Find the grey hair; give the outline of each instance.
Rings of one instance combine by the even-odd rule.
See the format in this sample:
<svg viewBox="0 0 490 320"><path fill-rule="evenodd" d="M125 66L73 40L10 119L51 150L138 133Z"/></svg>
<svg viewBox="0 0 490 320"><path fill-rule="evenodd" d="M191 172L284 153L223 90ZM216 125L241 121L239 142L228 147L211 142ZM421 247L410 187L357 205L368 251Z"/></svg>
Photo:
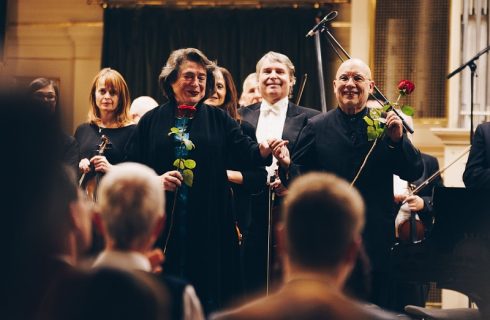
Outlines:
<svg viewBox="0 0 490 320"><path fill-rule="evenodd" d="M213 94L214 90L214 71L216 67L216 64L208 59L200 50L193 48L185 48L183 49L179 49L172 52L169 57L159 76L159 85L164 96L170 100L175 100L174 91L173 93L172 85L178 78L180 67L185 61L190 61L195 62L203 66L206 71L206 84L205 95L201 101L203 101Z"/></svg>
<svg viewBox="0 0 490 320"><path fill-rule="evenodd" d="M260 70L265 62L266 61L277 62L283 64L287 67L289 75L292 81L292 83L289 94L291 97L292 93L292 89L296 82L295 71L295 67L294 65L289 58L285 55L277 52L271 51L267 53L257 62L256 67L256 72L257 78L258 78L260 74Z"/></svg>
<svg viewBox="0 0 490 320"><path fill-rule="evenodd" d="M136 163L123 163L114 166L102 179L97 193L99 209L107 230L108 235L114 242L116 249L127 250L135 246L139 247L148 241L154 229L159 218L164 217L164 209L165 201L163 189L159 178L153 170L144 165Z"/></svg>

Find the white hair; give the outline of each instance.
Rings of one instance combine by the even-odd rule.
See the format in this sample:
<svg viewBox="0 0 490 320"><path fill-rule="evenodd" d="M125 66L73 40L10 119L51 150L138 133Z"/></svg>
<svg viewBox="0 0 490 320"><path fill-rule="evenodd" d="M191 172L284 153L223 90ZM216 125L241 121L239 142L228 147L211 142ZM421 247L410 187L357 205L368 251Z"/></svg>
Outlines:
<svg viewBox="0 0 490 320"><path fill-rule="evenodd" d="M123 163L114 166L102 179L98 189L98 203L101 215L106 227L108 235L114 242L116 248L125 250L130 248L134 245L139 246L146 242L151 235L155 227L158 220L164 216L164 207L165 203L164 192L160 180L155 171L144 165L136 163Z"/></svg>
<svg viewBox="0 0 490 320"><path fill-rule="evenodd" d="M158 104L152 97L148 96L141 96L135 99L134 99L130 107L130 115L137 115L141 117L147 112L158 106Z"/></svg>

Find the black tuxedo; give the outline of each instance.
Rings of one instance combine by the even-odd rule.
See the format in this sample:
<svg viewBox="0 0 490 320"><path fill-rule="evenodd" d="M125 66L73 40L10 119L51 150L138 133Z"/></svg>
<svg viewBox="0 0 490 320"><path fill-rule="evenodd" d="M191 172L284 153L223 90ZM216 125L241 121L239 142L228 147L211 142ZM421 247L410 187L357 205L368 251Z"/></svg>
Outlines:
<svg viewBox="0 0 490 320"><path fill-rule="evenodd" d="M247 292L252 292L265 288L266 278L267 252L268 201L269 195L267 185L264 184L262 191L252 198L252 214L248 240L244 242L244 281ZM282 134L282 139L289 141L288 147L290 151L295 147L300 133L303 128L307 123L310 118L320 113L317 110L301 107L289 102ZM257 103L247 107L239 108L241 119L251 124L256 131L260 113L260 109L261 103Z"/></svg>
<svg viewBox="0 0 490 320"><path fill-rule="evenodd" d="M490 121L482 124L478 125L474 134L471 149L463 176L463 180L466 186L467 187L483 189L490 189Z"/></svg>
<svg viewBox="0 0 490 320"><path fill-rule="evenodd" d="M293 150L298 138L300 132L307 123L308 119L320 113L319 111L312 109L298 106L291 102L289 103L283 130L282 139L289 141L288 148L289 150ZM239 109L240 115L243 120L249 122L257 130L258 119L259 121L261 103L258 103Z"/></svg>

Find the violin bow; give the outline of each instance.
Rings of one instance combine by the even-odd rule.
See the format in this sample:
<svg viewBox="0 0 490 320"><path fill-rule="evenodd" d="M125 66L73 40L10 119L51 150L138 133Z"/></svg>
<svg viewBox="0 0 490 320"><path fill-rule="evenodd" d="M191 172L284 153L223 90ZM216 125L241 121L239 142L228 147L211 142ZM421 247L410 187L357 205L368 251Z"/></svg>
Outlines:
<svg viewBox="0 0 490 320"><path fill-rule="evenodd" d="M306 72L302 78L301 83L296 100L295 104L298 105L299 105L305 86L307 79L307 75Z"/></svg>

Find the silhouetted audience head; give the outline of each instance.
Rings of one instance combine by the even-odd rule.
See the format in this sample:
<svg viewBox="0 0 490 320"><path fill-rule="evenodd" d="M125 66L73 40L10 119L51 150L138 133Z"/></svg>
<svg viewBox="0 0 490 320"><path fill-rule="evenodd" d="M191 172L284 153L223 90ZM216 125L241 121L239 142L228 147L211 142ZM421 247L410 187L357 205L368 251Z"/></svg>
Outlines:
<svg viewBox="0 0 490 320"><path fill-rule="evenodd" d="M39 237L41 225L52 204L51 197L57 183L57 177L61 164L60 155L61 145L60 136L61 130L56 117L44 103L36 100L25 90L21 92L13 90L9 92L0 92L0 113L9 119L0 126L0 144L2 148L0 179L5 183L0 195L2 222L3 229L0 233L0 242L3 248L2 253L1 273L4 277L2 284L3 297L8 296L9 300L3 300L0 309L0 318L8 319L9 317L21 319L31 301L27 301L26 293L31 291L32 280L35 280L36 264L42 260L46 249ZM4 311L7 316L3 317Z"/></svg>
<svg viewBox="0 0 490 320"><path fill-rule="evenodd" d="M136 272L130 273L114 269L96 269L92 272L75 274L54 286L48 295L43 305L40 319L53 320L84 320L88 319L97 320L117 319L122 320L126 319L153 320L169 319L170 305L167 291L156 279L143 272Z"/></svg>
<svg viewBox="0 0 490 320"><path fill-rule="evenodd" d="M149 250L158 236L163 227L165 201L160 180L154 171L145 165L134 163L123 163L117 165L102 178L98 191L98 205L109 245L114 249L125 250Z"/></svg>
<svg viewBox="0 0 490 320"><path fill-rule="evenodd" d="M324 173L309 173L294 180L284 201L283 214L285 226L285 244L287 253L292 263L304 268L316 270L320 269L332 269L343 263L350 246L361 241L361 234L364 224L364 203L358 191L350 186L346 181L330 174Z"/></svg>
<svg viewBox="0 0 490 320"><path fill-rule="evenodd" d="M73 170L61 164L59 168L54 170L51 178L52 182L47 181L45 186L50 188L49 193L46 197L47 205L46 209L36 225L31 225L31 229L30 233L37 238L36 245L41 246L47 255L69 255L75 257L74 264L78 255L82 254L87 250L91 243L92 209L92 205L82 193L78 186Z"/></svg>

